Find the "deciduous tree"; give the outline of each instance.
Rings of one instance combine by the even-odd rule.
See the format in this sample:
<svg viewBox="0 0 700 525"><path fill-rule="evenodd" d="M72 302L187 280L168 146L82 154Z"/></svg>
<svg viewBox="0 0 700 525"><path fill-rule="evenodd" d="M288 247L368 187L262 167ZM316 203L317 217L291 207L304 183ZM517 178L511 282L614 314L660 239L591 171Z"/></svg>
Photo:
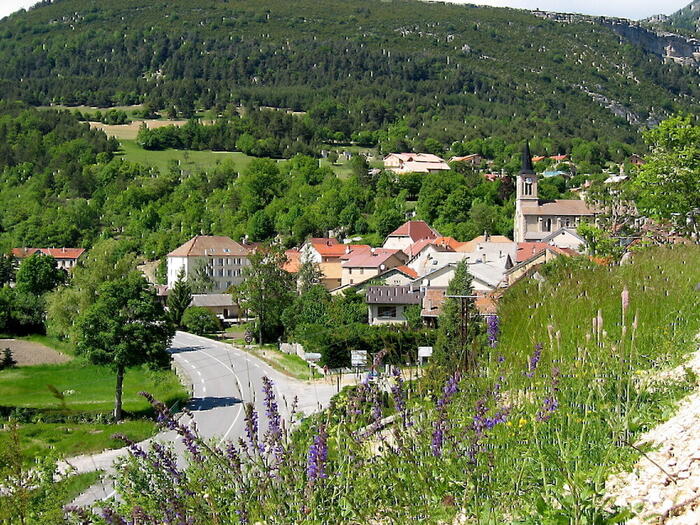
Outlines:
<svg viewBox="0 0 700 525"><path fill-rule="evenodd" d="M139 272L132 272L126 276L103 284L99 289L97 300L77 318L77 352L95 364L111 366L116 374L116 383L114 416L116 420L122 419L122 391L126 368L143 364L163 365L169 360L166 350L173 335L165 311L157 299L155 292Z"/></svg>

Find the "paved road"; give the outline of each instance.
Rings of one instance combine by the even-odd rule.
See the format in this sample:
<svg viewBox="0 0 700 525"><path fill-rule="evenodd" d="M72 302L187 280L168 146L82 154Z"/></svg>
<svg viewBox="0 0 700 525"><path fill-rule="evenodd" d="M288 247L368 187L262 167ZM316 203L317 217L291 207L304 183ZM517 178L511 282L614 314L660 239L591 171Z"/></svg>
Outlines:
<svg viewBox="0 0 700 525"><path fill-rule="evenodd" d="M262 378L266 376L273 380L283 419L288 419L294 397L298 397L298 412L309 414L326 407L336 391L334 386L326 383L308 383L292 379L276 371L260 360L233 346L183 332L177 332L170 350L177 365L189 378L192 385L192 398L188 406L192 412L201 436L236 442L245 435L244 402L253 402L259 414L260 432L264 432L267 426L262 389ZM111 473L113 461L126 453L125 448L100 454L70 459L70 463L81 473L101 469ZM75 500L75 504L86 505L114 495L113 484L107 479L95 485ZM182 454L182 446L173 432L164 432L152 438L162 442L175 442L177 450Z"/></svg>

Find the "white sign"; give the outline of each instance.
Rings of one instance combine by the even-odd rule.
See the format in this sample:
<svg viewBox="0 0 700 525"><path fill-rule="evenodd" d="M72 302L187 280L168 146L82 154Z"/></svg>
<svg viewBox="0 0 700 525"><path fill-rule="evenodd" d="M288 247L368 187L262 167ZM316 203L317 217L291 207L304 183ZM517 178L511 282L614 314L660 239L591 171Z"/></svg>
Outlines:
<svg viewBox="0 0 700 525"><path fill-rule="evenodd" d="M433 353L433 349L432 345L427 347L418 347L418 357L431 357Z"/></svg>
<svg viewBox="0 0 700 525"><path fill-rule="evenodd" d="M322 356L320 353L316 353L308 352L310 353L305 353L304 358L306 360L312 362L316 362L320 360Z"/></svg>
<svg viewBox="0 0 700 525"><path fill-rule="evenodd" d="M367 356L368 354L366 350L351 350L351 366L356 367L362 367L366 366L367 362Z"/></svg>

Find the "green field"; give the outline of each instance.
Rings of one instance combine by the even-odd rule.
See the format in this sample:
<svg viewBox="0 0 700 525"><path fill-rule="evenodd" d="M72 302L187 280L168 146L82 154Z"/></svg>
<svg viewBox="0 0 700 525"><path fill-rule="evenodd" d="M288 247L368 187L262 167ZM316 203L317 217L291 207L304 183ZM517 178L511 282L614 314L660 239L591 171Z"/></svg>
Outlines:
<svg viewBox="0 0 700 525"><path fill-rule="evenodd" d="M112 410L114 401L115 375L111 368L87 364L78 358L67 363L21 367L0 371L0 406L26 408L52 412L80 413L91 414L103 413L107 414ZM137 392L148 391L157 398L168 404L185 399L186 395L175 374L170 371L153 371L142 368L128 369L125 376L123 396L124 410L131 415L146 415L149 411L149 403ZM49 389L49 384L64 395L64 402L56 398Z"/></svg>
<svg viewBox="0 0 700 525"><path fill-rule="evenodd" d="M127 370L124 383L123 404L127 419L117 424L108 423L114 403L115 375L110 368L91 364L77 358L66 363L18 367L0 371L0 410L6 415L4 420L0 416L0 425L7 421L7 417L17 418L20 423L19 431L23 453L27 461L44 456L65 457L122 447L124 443L111 437L116 433L124 434L134 441L140 441L153 435L156 430L156 423L147 417L151 414L150 404L137 392L147 391L170 406L186 400L188 395L175 374L169 370L155 371L140 367ZM70 344L44 336L30 336L22 339L44 344L70 356L74 353ZM0 430L0 448L9 437L5 430Z"/></svg>
<svg viewBox="0 0 700 525"><path fill-rule="evenodd" d="M123 158L127 160L154 167L166 173L173 161L179 161L181 169L190 171L209 170L226 161L232 161L239 172L243 172L254 158L239 152L217 152L207 151L177 150L149 151L142 148L133 140L121 140Z"/></svg>
<svg viewBox="0 0 700 525"><path fill-rule="evenodd" d="M155 433L156 425L153 421L146 419L128 420L117 425L111 424L71 423L29 423L20 425L19 432L23 455L28 459L46 456L50 454L56 457L71 457L84 454L99 452L108 449L116 449L125 446L124 442L112 436L117 433L124 435L134 441L138 442L148 438ZM0 447L6 446L6 442L9 438L6 430L0 430Z"/></svg>

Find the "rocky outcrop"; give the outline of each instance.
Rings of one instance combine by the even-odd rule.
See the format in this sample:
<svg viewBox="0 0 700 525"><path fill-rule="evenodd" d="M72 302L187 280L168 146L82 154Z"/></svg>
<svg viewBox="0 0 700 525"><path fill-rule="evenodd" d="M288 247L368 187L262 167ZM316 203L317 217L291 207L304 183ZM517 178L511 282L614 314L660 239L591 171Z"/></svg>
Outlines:
<svg viewBox="0 0 700 525"><path fill-rule="evenodd" d="M700 39L685 36L665 31L657 30L647 27L641 23L621 18L597 17L575 14L534 11L533 15L560 23L570 24L575 23L588 23L602 25L608 27L613 31L624 41L639 47L645 51L653 54L668 62L674 62L682 65L700 68Z"/></svg>

